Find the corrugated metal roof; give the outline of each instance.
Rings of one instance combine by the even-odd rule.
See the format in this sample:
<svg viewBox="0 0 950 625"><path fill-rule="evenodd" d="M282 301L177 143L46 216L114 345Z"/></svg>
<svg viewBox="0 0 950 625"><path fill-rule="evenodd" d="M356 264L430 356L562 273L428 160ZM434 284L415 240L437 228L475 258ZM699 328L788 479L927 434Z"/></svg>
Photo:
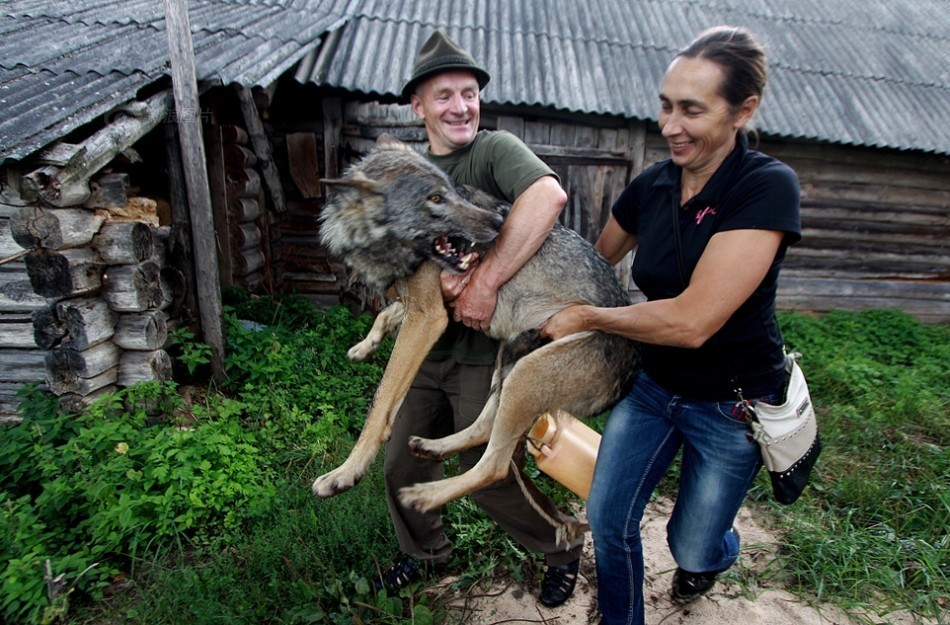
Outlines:
<svg viewBox="0 0 950 625"><path fill-rule="evenodd" d="M79 126L99 118L113 108L135 98L139 90L169 74L167 37L164 20L164 3L158 0L0 0L0 161L23 158ZM253 0L190 0L189 9L198 80L250 86L269 85L320 42L321 36L342 22L345 14L338 11L336 3Z"/></svg>
<svg viewBox="0 0 950 625"><path fill-rule="evenodd" d="M858 3L839 0L532 0L497 2L490 0L366 1L360 13L347 22L332 51L322 50L321 61L296 79L367 93L397 95L410 74L414 54L436 26L443 28L482 63L493 77L483 94L488 103L537 105L569 111L655 120L658 110L657 90L671 57L703 28L724 23L746 26L756 33L766 46L770 63L770 84L756 124L766 134L847 144L950 153L950 4L945 0L864 0Z"/></svg>
<svg viewBox="0 0 950 625"><path fill-rule="evenodd" d="M768 47L772 77L757 124L763 132L777 136L950 154L950 4L945 0L663 0L199 0L190 0L189 9L199 80L267 86L309 54L296 73L298 80L360 92L396 96L410 73L414 54L435 27L442 27L479 59L494 77L484 93L487 102L544 106L567 111L655 120L658 85L671 56L701 29L720 22L744 25L756 32ZM139 90L169 74L163 3L156 0L0 0L0 160L20 159L136 96Z"/></svg>

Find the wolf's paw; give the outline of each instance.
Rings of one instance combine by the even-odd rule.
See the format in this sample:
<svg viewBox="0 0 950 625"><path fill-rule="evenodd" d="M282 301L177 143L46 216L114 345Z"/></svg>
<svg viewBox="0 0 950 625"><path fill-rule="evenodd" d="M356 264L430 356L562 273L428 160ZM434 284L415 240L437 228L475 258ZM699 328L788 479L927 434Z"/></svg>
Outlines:
<svg viewBox="0 0 950 625"><path fill-rule="evenodd" d="M366 338L349 349L347 353L347 358L352 361L362 362L363 361L374 353L379 348L379 342Z"/></svg>
<svg viewBox="0 0 950 625"><path fill-rule="evenodd" d="M432 500L431 488L427 488L426 484L418 484L401 488L398 493L398 497L400 501L405 507L422 512L426 512L439 507L442 503Z"/></svg>
<svg viewBox="0 0 950 625"><path fill-rule="evenodd" d="M359 482L362 476L353 474L339 468L317 478L313 483L312 487L312 491L315 496L322 498L328 498L349 490Z"/></svg>
<svg viewBox="0 0 950 625"><path fill-rule="evenodd" d="M444 456L441 452L433 448L432 440L416 436L411 436L408 441L410 451L414 456L434 460L442 460Z"/></svg>

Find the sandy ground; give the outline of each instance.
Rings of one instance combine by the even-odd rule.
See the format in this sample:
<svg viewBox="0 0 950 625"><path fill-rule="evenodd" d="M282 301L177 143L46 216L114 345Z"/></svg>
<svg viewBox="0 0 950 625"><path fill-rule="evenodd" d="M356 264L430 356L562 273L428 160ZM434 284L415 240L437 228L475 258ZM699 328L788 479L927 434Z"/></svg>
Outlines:
<svg viewBox="0 0 950 625"><path fill-rule="evenodd" d="M645 588L647 625L815 625L850 625L854 622L841 610L831 605L809 606L799 602L793 595L779 588L762 587L765 582L745 583L745 589L727 580L720 581L708 595L684 606L673 604L668 596L675 565L665 543L665 524L670 506L669 501L661 501L648 507L642 530L647 564ZM548 625L582 625L599 622L596 607L596 579L592 546L588 535L578 583L573 596L566 604L554 609L546 608L537 601L537 588L526 589L510 581L500 581L486 590L473 589L452 599L447 622L456 625L498 625L510 623L542 623ZM742 509L736 524L742 537L742 555L733 569L745 579L754 580L774 556L776 539L773 533L758 523L747 509ZM884 617L870 615L872 624L913 625L927 623L905 614L890 614ZM444 590L454 579L448 578L438 584Z"/></svg>

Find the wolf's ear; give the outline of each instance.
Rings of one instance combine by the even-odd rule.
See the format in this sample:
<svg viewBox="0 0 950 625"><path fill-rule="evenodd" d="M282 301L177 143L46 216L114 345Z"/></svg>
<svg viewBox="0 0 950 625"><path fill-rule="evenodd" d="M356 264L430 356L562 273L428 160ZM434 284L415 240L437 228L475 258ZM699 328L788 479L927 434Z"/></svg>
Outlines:
<svg viewBox="0 0 950 625"><path fill-rule="evenodd" d="M383 133L377 138L376 143L378 147L405 147L404 143L393 135L387 133Z"/></svg>
<svg viewBox="0 0 950 625"><path fill-rule="evenodd" d="M333 179L322 179L319 181L329 187L337 187L337 191L341 193L352 192L358 193L363 192L382 194L384 190L384 185L367 177L364 173L358 171L343 178Z"/></svg>

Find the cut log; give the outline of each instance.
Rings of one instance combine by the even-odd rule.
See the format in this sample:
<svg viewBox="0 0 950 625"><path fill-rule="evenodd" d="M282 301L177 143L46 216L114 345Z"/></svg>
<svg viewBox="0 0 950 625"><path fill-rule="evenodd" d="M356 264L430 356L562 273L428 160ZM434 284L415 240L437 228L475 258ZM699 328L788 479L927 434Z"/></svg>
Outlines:
<svg viewBox="0 0 950 625"><path fill-rule="evenodd" d="M251 248L259 248L261 243L261 233L259 228L253 223L245 223L239 225L235 230L235 239L236 247L243 252Z"/></svg>
<svg viewBox="0 0 950 625"><path fill-rule="evenodd" d="M74 414L82 413L88 407L106 395L117 391L117 386L110 384L88 392L88 394L84 395L76 393L68 393L60 396L59 401L61 410Z"/></svg>
<svg viewBox="0 0 950 625"><path fill-rule="evenodd" d="M127 387L139 382L154 381L165 381L172 378L172 362L168 354L163 349L153 351L127 351L123 353L120 360L118 377L116 381L118 385Z"/></svg>
<svg viewBox="0 0 950 625"><path fill-rule="evenodd" d="M128 203L128 196L127 191L130 184L129 174L125 173L110 173L98 177L90 183L91 196L84 206L94 208L123 207Z"/></svg>
<svg viewBox="0 0 950 625"><path fill-rule="evenodd" d="M121 350L109 340L82 351L66 348L56 348L48 352L46 357L47 381L51 390L58 395L69 392L74 392L85 395L94 390L115 382Z"/></svg>
<svg viewBox="0 0 950 625"><path fill-rule="evenodd" d="M83 246L89 243L104 221L104 217L91 210L79 209L46 209L35 207L25 207L11 219L10 225L13 238L22 248L40 247L56 250Z"/></svg>
<svg viewBox="0 0 950 625"><path fill-rule="evenodd" d="M258 161L257 156L250 150L240 145L232 143L227 143L223 145L223 155L227 168L241 168L254 167Z"/></svg>
<svg viewBox="0 0 950 625"><path fill-rule="evenodd" d="M247 133L244 129L234 125L220 125L221 133L221 140L225 143L234 143L242 145L247 145L249 138Z"/></svg>
<svg viewBox="0 0 950 625"><path fill-rule="evenodd" d="M235 198L229 202L233 221L240 223L251 222L257 219L261 215L260 206L257 200L249 198Z"/></svg>
<svg viewBox="0 0 950 625"><path fill-rule="evenodd" d="M107 340L113 336L118 318L105 301L97 297L89 297L61 301L50 307L36 312L33 317L34 335L37 345L45 349L56 347L69 348L81 351Z"/></svg>
<svg viewBox="0 0 950 625"><path fill-rule="evenodd" d="M32 331L32 337L35 345L45 350L48 350L58 345L66 332L65 326L56 313L55 306L51 304L38 309L33 312L31 325Z"/></svg>
<svg viewBox="0 0 950 625"><path fill-rule="evenodd" d="M142 197L130 197L124 206L118 206L108 207L100 210L106 214L109 221L122 222L144 222L152 226L158 227L160 224L158 213L158 202L152 198Z"/></svg>
<svg viewBox="0 0 950 625"><path fill-rule="evenodd" d="M21 313L27 316L38 308L48 305L53 300L39 295L35 292L31 283L24 263L20 262L0 266L0 312L11 313Z"/></svg>
<svg viewBox="0 0 950 625"><path fill-rule="evenodd" d="M45 358L48 352L38 349L29 350L25 349L11 349L4 351L3 356L0 360L0 382L28 383L43 381L46 375L46 369Z"/></svg>
<svg viewBox="0 0 950 625"><path fill-rule="evenodd" d="M234 256L233 267L235 275L242 276L246 276L260 269L264 266L265 259L262 251L259 248L246 250Z"/></svg>
<svg viewBox="0 0 950 625"><path fill-rule="evenodd" d="M228 198L256 198L260 195L261 187L260 176L252 169L243 169L239 170L231 170L226 173L226 193Z"/></svg>
<svg viewBox="0 0 950 625"><path fill-rule="evenodd" d="M0 323L0 348L34 349L38 346L34 339L32 322L20 321L19 322L3 320Z"/></svg>
<svg viewBox="0 0 950 625"><path fill-rule="evenodd" d="M104 264L117 265L140 263L150 258L154 251L154 241L151 227L147 224L142 222L107 222L93 240L93 246L99 254Z"/></svg>
<svg viewBox="0 0 950 625"><path fill-rule="evenodd" d="M185 299L187 284L185 276L181 271L173 267L166 266L161 269L160 281L162 290L162 302L160 306L161 310L167 310L168 315L177 315Z"/></svg>
<svg viewBox="0 0 950 625"><path fill-rule="evenodd" d="M161 307L164 297L160 276L160 269L157 263L149 261L136 265L121 265L108 268L102 277L102 298L107 301L111 309L118 312L140 312L150 309L157 309Z"/></svg>
<svg viewBox="0 0 950 625"><path fill-rule="evenodd" d="M151 351L159 349L165 345L168 335L167 330L166 315L159 311L150 311L140 314L127 314L120 317L112 340L115 344L124 349L130 350Z"/></svg>
<svg viewBox="0 0 950 625"><path fill-rule="evenodd" d="M100 265L96 256L91 248L78 248L60 251L41 249L30 252L25 258L26 265L31 285L36 293L45 297L65 297L99 288L100 284Z"/></svg>
<svg viewBox="0 0 950 625"><path fill-rule="evenodd" d="M118 373L118 367L116 366L97 375L87 378L79 377L66 381L61 384L54 383L50 378L46 378L52 392L57 395L63 395L68 393L72 393L82 396L88 396L93 394L102 389L108 388L115 383Z"/></svg>

